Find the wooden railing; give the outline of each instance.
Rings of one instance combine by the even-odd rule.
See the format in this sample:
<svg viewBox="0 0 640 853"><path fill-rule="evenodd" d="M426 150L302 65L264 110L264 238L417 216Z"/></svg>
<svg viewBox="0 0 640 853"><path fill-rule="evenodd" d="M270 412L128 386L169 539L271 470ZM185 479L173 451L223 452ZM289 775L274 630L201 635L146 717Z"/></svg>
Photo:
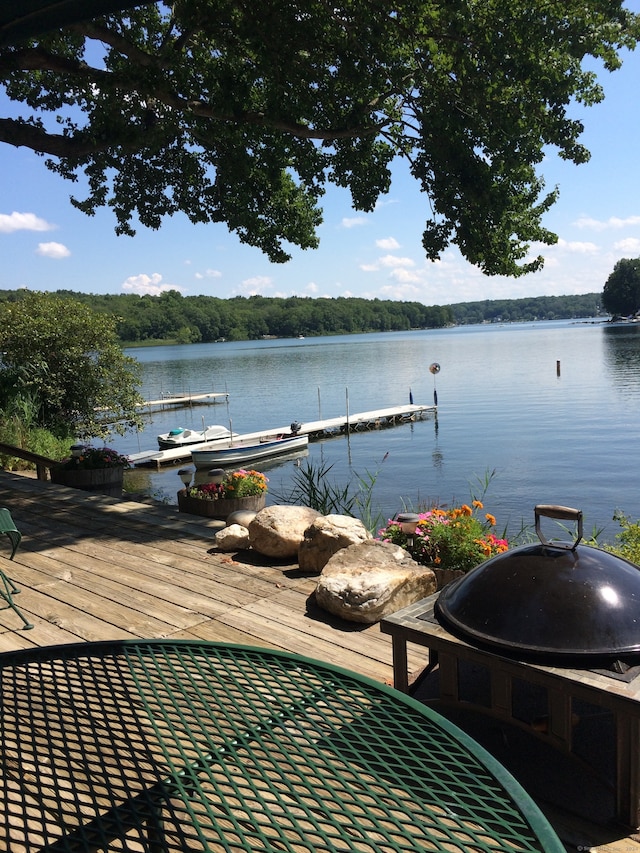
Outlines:
<svg viewBox="0 0 640 853"><path fill-rule="evenodd" d="M8 444L0 443L0 454L6 454L11 456L21 458L36 465L37 478L40 480L48 480L48 471L51 467L57 465L57 461L18 447Z"/></svg>

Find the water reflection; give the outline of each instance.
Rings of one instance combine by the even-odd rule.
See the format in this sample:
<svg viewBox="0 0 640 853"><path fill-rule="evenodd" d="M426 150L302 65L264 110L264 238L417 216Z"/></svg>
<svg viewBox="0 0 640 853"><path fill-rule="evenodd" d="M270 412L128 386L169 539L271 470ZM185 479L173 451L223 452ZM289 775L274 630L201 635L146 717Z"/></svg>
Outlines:
<svg viewBox="0 0 640 853"><path fill-rule="evenodd" d="M603 327L604 352L605 366L612 379L624 386L630 386L634 389L640 388L640 324L622 324Z"/></svg>

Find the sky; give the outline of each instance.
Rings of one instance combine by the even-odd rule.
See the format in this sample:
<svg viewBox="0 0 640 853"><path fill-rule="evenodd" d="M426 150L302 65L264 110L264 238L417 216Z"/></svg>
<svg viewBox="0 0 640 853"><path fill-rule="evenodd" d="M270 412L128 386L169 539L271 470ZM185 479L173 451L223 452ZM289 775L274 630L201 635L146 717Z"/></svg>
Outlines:
<svg viewBox="0 0 640 853"><path fill-rule="evenodd" d="M586 128L581 140L592 153L589 163L579 166L564 162L552 150L540 167L548 190L558 185L561 197L543 219L543 225L558 234L559 242L553 247L532 246L532 255L544 254L544 270L517 278L487 276L466 261L454 247L446 250L439 262L426 260L420 239L430 211L427 197L421 194L401 163L394 169L392 186L371 214L353 210L348 192L330 187L322 200L324 221L319 230L320 246L317 250L292 250L292 261L274 265L258 250L244 245L222 225L192 225L183 214L166 219L159 231L139 228L134 238L115 235L115 217L104 209L91 218L73 208L68 199L79 189L45 168L44 160L27 149L0 144L0 289L65 290L87 293L159 294L172 288L187 296L200 294L225 298L254 295L328 297L348 296L421 302L430 306L469 301L601 292L618 259L640 257L640 47L633 53L624 52L622 69L600 74L606 100L586 110L576 105L570 116L582 118ZM0 93L0 117L8 104ZM640 12L640 1L627 6Z"/></svg>

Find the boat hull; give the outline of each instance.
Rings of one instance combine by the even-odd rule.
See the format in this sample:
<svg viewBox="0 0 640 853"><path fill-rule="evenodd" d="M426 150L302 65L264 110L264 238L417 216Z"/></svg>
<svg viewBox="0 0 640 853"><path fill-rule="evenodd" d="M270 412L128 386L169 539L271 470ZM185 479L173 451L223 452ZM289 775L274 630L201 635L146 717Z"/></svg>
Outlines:
<svg viewBox="0 0 640 853"><path fill-rule="evenodd" d="M260 441L241 442L217 442L215 447L193 450L191 454L192 461L197 469L218 466L226 467L273 456L279 455L306 448L308 444L308 435L297 435L265 439Z"/></svg>

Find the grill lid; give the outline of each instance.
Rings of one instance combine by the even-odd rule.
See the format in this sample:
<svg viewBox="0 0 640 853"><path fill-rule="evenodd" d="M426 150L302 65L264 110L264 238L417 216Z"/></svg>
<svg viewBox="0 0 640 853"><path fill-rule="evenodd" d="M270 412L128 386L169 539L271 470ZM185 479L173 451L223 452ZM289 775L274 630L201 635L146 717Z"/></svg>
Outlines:
<svg viewBox="0 0 640 853"><path fill-rule="evenodd" d="M640 568L632 563L598 548L579 544L582 537L582 512L570 508L540 505L535 508L536 529L541 541L537 544L522 546L490 559L443 589L435 604L435 617L450 632L467 642L510 657L551 665L578 666L608 665L615 661L636 662L640 659ZM541 534L540 516L577 521L578 534L573 544L550 542Z"/></svg>

